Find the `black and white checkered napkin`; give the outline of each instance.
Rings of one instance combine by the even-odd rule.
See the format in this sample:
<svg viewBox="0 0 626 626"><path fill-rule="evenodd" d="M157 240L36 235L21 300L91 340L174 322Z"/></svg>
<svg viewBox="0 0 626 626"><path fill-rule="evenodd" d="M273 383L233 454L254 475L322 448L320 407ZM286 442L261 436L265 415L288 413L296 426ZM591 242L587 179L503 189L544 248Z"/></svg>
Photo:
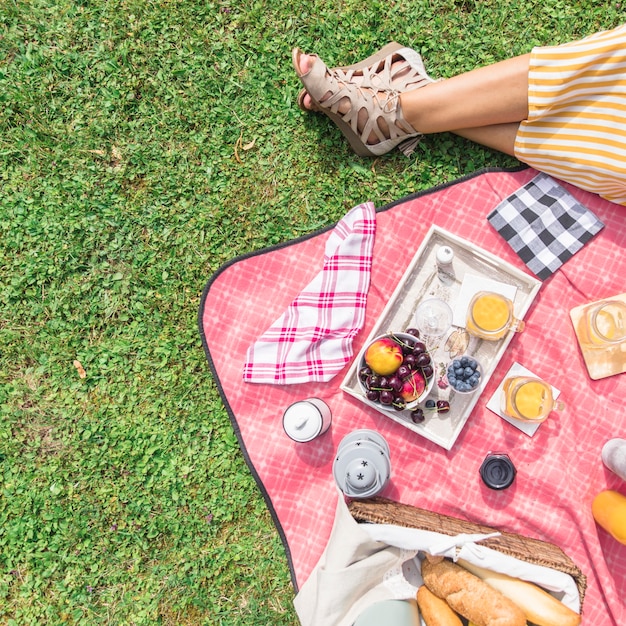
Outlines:
<svg viewBox="0 0 626 626"><path fill-rule="evenodd" d="M595 214L579 202L565 189L550 176L540 173L525 185L516 191L498 205L487 217L491 225L500 233L533 273L542 280L546 279L578 251L596 234L605 226Z"/></svg>

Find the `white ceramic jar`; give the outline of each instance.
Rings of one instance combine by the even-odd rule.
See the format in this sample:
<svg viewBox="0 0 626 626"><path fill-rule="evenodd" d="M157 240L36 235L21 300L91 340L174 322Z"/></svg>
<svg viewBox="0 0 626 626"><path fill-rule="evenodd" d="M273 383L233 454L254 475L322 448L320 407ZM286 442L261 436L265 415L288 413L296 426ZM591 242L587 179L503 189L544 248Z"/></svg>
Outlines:
<svg viewBox="0 0 626 626"><path fill-rule="evenodd" d="M283 415L283 427L286 434L293 440L299 443L309 442L326 432L330 426L332 421L332 417L330 409L324 401L318 398L308 398L308 399L296 402L292 404L288 407Z"/></svg>

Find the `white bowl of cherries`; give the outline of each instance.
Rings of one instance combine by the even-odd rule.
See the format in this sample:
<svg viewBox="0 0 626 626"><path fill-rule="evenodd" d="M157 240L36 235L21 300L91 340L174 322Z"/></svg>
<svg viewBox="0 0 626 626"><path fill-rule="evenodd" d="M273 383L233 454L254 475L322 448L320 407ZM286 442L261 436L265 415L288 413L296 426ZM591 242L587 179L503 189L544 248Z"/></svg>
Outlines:
<svg viewBox="0 0 626 626"><path fill-rule="evenodd" d="M424 343L419 339L419 330L410 328L404 332L388 333L375 338L363 350L360 357L358 376L359 383L365 397L376 407L391 411L413 410L426 399L433 387L435 380L433 363Z"/></svg>

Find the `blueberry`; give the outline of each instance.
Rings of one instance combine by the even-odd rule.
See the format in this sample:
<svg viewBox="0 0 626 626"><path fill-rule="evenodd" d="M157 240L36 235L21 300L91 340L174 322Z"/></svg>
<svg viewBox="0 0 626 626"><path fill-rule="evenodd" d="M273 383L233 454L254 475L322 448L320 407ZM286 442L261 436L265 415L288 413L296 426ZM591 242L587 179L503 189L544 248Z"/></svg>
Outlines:
<svg viewBox="0 0 626 626"><path fill-rule="evenodd" d="M454 359L456 360L453 360L452 364L455 369L458 368L462 367L461 362L459 359Z"/></svg>
<svg viewBox="0 0 626 626"><path fill-rule="evenodd" d="M457 378L453 375L448 375L448 381L450 385L454 387L455 386L457 382Z"/></svg>
<svg viewBox="0 0 626 626"><path fill-rule="evenodd" d="M472 376L475 370L468 366L465 366L463 374L466 379Z"/></svg>
<svg viewBox="0 0 626 626"><path fill-rule="evenodd" d="M455 368L454 372L457 377L458 378L462 378L464 374L464 369L461 367L457 368Z"/></svg>
<svg viewBox="0 0 626 626"><path fill-rule="evenodd" d="M467 366L469 362L469 358L467 356L463 356L460 360L460 362L461 366L465 367Z"/></svg>
<svg viewBox="0 0 626 626"><path fill-rule="evenodd" d="M468 366L475 370L478 366L478 364L476 360L472 358L469 358L468 361Z"/></svg>
<svg viewBox="0 0 626 626"><path fill-rule="evenodd" d="M436 402L434 400L430 399L426 401L425 406L428 408L433 408L436 406Z"/></svg>

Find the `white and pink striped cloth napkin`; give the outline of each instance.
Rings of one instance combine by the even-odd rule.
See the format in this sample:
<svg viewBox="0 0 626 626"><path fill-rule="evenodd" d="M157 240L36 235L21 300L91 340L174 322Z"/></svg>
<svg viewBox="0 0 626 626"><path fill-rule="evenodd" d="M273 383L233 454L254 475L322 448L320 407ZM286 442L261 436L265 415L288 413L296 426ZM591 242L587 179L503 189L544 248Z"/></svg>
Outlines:
<svg viewBox="0 0 626 626"><path fill-rule="evenodd" d="M373 249L376 224L376 215L373 203L368 202L352 208L332 231L326 243L323 268L293 301L286 310L256 342L248 348L243 375L243 381L257 383L288 384L329 381L343 368L353 354L352 341L364 323L367 297L370 281Z"/></svg>

